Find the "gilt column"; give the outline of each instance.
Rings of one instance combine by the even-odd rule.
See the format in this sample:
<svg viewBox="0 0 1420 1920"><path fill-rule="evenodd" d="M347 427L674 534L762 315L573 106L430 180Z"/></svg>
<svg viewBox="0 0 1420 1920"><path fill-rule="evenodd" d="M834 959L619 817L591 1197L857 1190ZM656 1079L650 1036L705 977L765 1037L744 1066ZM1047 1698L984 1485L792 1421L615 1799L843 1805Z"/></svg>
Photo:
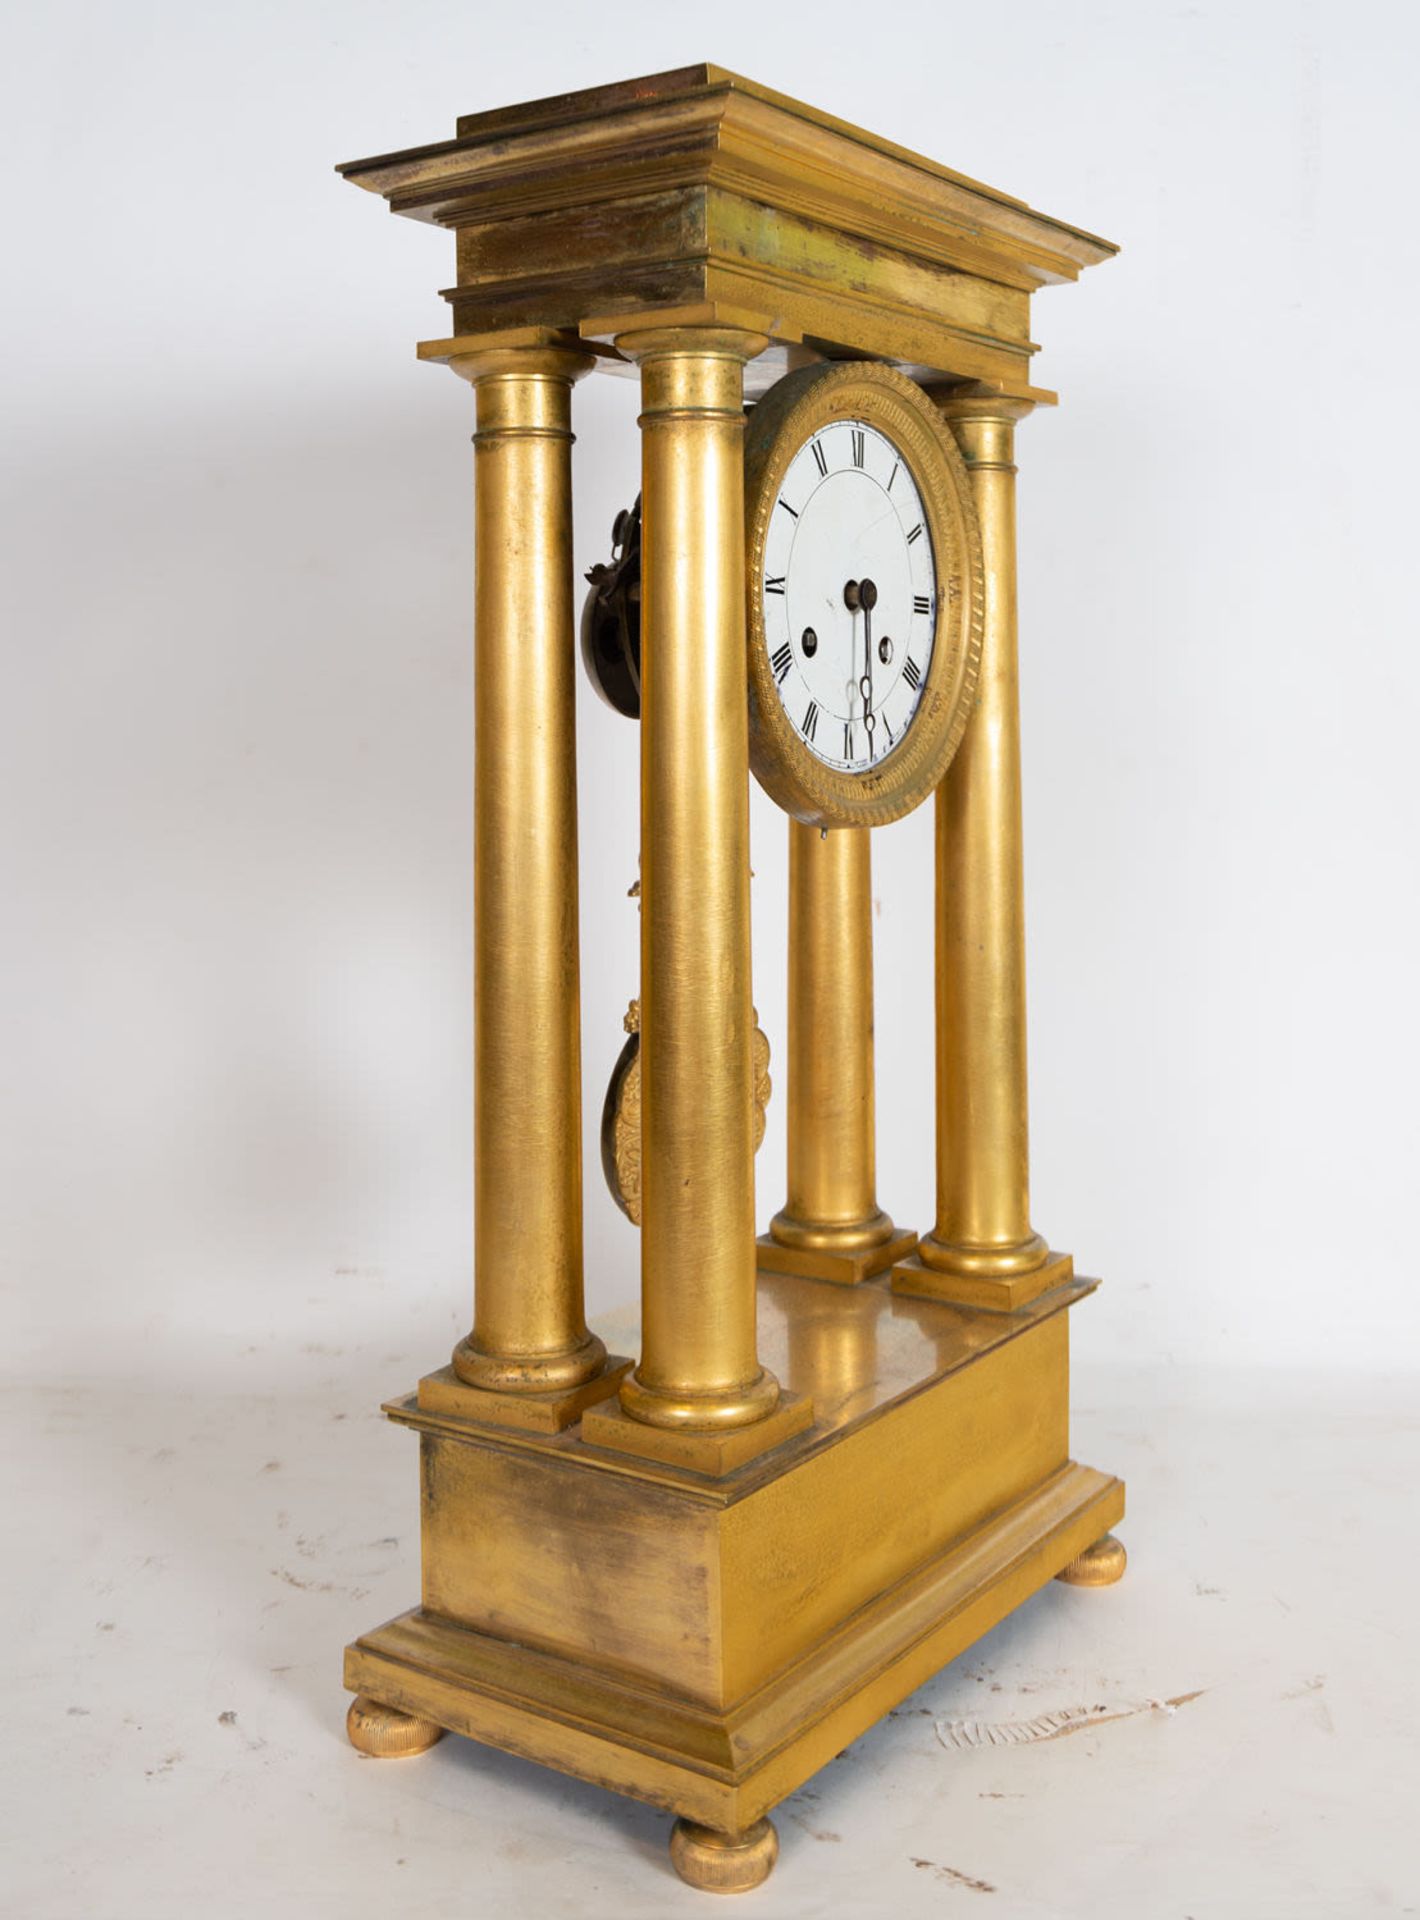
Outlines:
<svg viewBox="0 0 1420 1920"><path fill-rule="evenodd" d="M914 1259L895 1269L895 1287L969 1305L1012 1311L1071 1276L1071 1256L1053 1254L1030 1222L1024 928L1017 629L1014 429L1032 403L996 395L955 392L936 397L970 472L981 532L985 580L984 628L977 705L936 799L936 1030L937 1218Z"/></svg>
<svg viewBox="0 0 1420 1920"><path fill-rule="evenodd" d="M453 1352L454 1406L477 1417L550 1431L571 1423L590 1400L614 1390L617 1375L583 1317L580 1032L570 433L571 385L595 363L575 341L541 329L452 343L448 362L476 393L475 476L474 1153L474 1327ZM420 1387L422 1405L443 1399L437 1379Z"/></svg>
<svg viewBox="0 0 1420 1920"><path fill-rule="evenodd" d="M743 368L768 342L763 334L706 325L619 334L616 346L641 367L643 537L641 777L642 1347L636 1370L621 1384L619 1416L597 1408L584 1421L583 1438L711 1472L726 1471L808 1422L807 1403L786 1399L757 1358L749 858L748 716L743 503Z"/></svg>
<svg viewBox="0 0 1420 1920"><path fill-rule="evenodd" d="M789 941L787 1080L787 1194L785 1206L759 1241L760 1267L853 1285L874 1276L911 1252L918 1236L900 1232L877 1204L875 1180L875 1091L873 955L869 828L821 829L789 821Z"/></svg>

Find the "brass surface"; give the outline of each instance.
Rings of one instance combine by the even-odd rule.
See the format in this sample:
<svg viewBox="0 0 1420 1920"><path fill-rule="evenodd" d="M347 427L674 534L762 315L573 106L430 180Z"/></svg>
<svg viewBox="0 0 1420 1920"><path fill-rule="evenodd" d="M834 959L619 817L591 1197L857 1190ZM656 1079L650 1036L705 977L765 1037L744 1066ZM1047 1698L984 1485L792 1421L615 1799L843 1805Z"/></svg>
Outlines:
<svg viewBox="0 0 1420 1920"><path fill-rule="evenodd" d="M743 525L743 366L765 344L763 336L729 329L693 328L624 335L617 347L639 363L642 375L643 571L641 856L642 1346L638 1367L619 1389L624 1412L648 1426L710 1432L751 1424L775 1412L779 1386L759 1365L755 1347L754 1148Z"/></svg>
<svg viewBox="0 0 1420 1920"><path fill-rule="evenodd" d="M746 1831L726 1834L681 1818L673 1825L669 1846L671 1861L681 1880L701 1890L726 1895L750 1890L766 1881L778 1857L778 1835L771 1822L763 1818Z"/></svg>
<svg viewBox="0 0 1420 1920"><path fill-rule="evenodd" d="M575 344L491 338L449 363L475 390L477 401L475 512L474 1147L474 1312L472 1332L454 1349L453 1369L469 1386L487 1391L545 1393L578 1387L603 1371L606 1350L584 1325L582 1262L580 1041L570 461L570 387L593 363Z"/></svg>
<svg viewBox="0 0 1420 1920"><path fill-rule="evenodd" d="M787 1093L787 1199L759 1243L759 1266L857 1285L912 1251L917 1235L899 1232L876 1199L874 1011L870 832L862 828L821 832L791 819L789 826L789 911Z"/></svg>
<svg viewBox="0 0 1420 1920"><path fill-rule="evenodd" d="M1127 1566L1127 1553L1123 1543L1111 1534L1106 1534L1076 1557L1055 1576L1065 1584L1087 1587L1100 1587L1113 1584L1122 1578Z"/></svg>
<svg viewBox="0 0 1420 1920"><path fill-rule="evenodd" d="M638 1227L641 1223L642 1112L640 1035L640 1002L633 999L622 1024L630 1037L614 1067L602 1115L601 1140L603 1166L611 1194L623 1213ZM758 1013L752 1010L753 1029L751 1037L753 1092L752 1139L756 1155L765 1137L767 1108L772 1092L770 1042L758 1023Z"/></svg>
<svg viewBox="0 0 1420 1920"><path fill-rule="evenodd" d="M648 324L651 315L713 305L725 321L736 308L767 316L774 342L760 377L768 385L800 354L871 357L895 363L918 379L973 379L1031 396L1030 293L1111 256L1113 245L921 156L715 66L702 65L460 118L455 139L345 164L344 177L383 196L395 212L451 228L457 234L457 284L446 291L457 329L538 324L577 327L617 310L628 324Z"/></svg>
<svg viewBox="0 0 1420 1920"><path fill-rule="evenodd" d="M985 564L985 621L976 711L936 801L936 1047L937 1209L935 1227L919 1244L917 1259L895 1271L895 1286L980 1303L993 1282L1003 1311L1016 1305L1022 1278L1045 1270L1053 1255L1030 1223L1025 978L1013 435L1028 403L986 394L940 396L941 409L959 439L976 495Z"/></svg>
<svg viewBox="0 0 1420 1920"><path fill-rule="evenodd" d="M347 1735L352 1745L365 1756L380 1758L409 1757L425 1751L442 1739L445 1729L436 1722L404 1712L363 1695L357 1695L350 1704L346 1721Z"/></svg>
<svg viewBox="0 0 1420 1920"><path fill-rule="evenodd" d="M786 379L755 407L748 428L745 469L749 660L750 765L762 786L792 817L812 826L850 828L887 824L914 809L938 788L972 714L982 641L983 591L981 546L970 482L949 432L918 387L890 368L853 363L800 370ZM804 741L781 702L764 626L763 581L765 547L786 470L807 440L832 421L865 420L889 438L916 480L930 532L938 586L935 641L917 709L898 744L878 762L858 773L827 766Z"/></svg>

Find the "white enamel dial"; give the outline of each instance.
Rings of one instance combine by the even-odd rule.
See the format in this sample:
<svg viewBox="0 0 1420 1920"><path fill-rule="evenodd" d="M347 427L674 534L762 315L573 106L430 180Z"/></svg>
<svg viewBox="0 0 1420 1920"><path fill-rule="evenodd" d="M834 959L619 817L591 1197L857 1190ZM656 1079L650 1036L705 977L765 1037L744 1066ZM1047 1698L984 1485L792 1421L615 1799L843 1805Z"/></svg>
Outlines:
<svg viewBox="0 0 1420 1920"><path fill-rule="evenodd" d="M806 439L786 468L765 532L762 582L764 640L778 696L790 724L811 753L827 767L858 775L878 765L900 744L916 713L930 665L937 625L936 561L928 517L909 464L890 438L871 423L849 417L823 426Z"/></svg>

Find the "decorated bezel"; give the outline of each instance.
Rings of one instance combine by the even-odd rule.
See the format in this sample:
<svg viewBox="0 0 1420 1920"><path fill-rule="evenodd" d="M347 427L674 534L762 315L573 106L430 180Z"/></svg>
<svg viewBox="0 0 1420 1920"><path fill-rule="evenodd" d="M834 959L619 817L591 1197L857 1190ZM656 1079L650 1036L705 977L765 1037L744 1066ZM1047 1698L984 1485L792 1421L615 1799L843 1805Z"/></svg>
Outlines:
<svg viewBox="0 0 1420 1920"><path fill-rule="evenodd" d="M794 818L821 827L879 826L905 816L937 789L951 761L972 710L980 658L984 592L980 537L967 471L949 430L927 397L906 377L875 363L841 362L797 370L776 384L751 412L745 445L750 763L763 788ZM783 705L765 631L765 557L771 522L786 474L806 442L829 426L859 420L888 439L912 474L931 536L936 584L932 651L917 704L896 746L861 772L827 765L807 744Z"/></svg>

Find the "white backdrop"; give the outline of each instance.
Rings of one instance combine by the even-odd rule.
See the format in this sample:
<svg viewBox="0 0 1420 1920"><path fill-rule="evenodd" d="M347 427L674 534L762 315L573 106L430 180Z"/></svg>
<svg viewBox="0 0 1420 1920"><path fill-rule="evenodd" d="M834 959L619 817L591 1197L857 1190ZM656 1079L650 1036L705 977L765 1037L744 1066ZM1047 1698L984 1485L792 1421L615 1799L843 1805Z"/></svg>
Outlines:
<svg viewBox="0 0 1420 1920"><path fill-rule="evenodd" d="M1122 257L1035 301L1036 375L1064 404L1021 429L1022 594L1035 1224L1110 1286L1077 1322L1078 1350L1095 1361L1392 1367L1415 1359L1417 627L1412 579L1416 390L1403 334L1420 304L1411 223L1416 12L1376 5L894 4L700 22L632 0L610 18L552 0L531 13L445 0L257 0L222 10L140 1L15 11L5 34L4 408L3 1231L9 1355L59 1376L277 1365L283 1353L400 1347L382 1387L403 1391L467 1323L470 1255L470 394L441 371L415 365L413 342L446 331L452 243L336 180L334 162L451 135L456 114L710 57L1121 241ZM594 1310L635 1295L637 1242L602 1190L593 1127L635 980L635 732L582 691L588 1297ZM877 839L881 1199L904 1223L931 1223L929 819L925 812ZM577 390L577 568L605 556L611 517L637 490L634 387L602 379ZM783 821L755 795L756 1000L783 1064ZM782 1201L782 1102L758 1165L761 1216Z"/></svg>

